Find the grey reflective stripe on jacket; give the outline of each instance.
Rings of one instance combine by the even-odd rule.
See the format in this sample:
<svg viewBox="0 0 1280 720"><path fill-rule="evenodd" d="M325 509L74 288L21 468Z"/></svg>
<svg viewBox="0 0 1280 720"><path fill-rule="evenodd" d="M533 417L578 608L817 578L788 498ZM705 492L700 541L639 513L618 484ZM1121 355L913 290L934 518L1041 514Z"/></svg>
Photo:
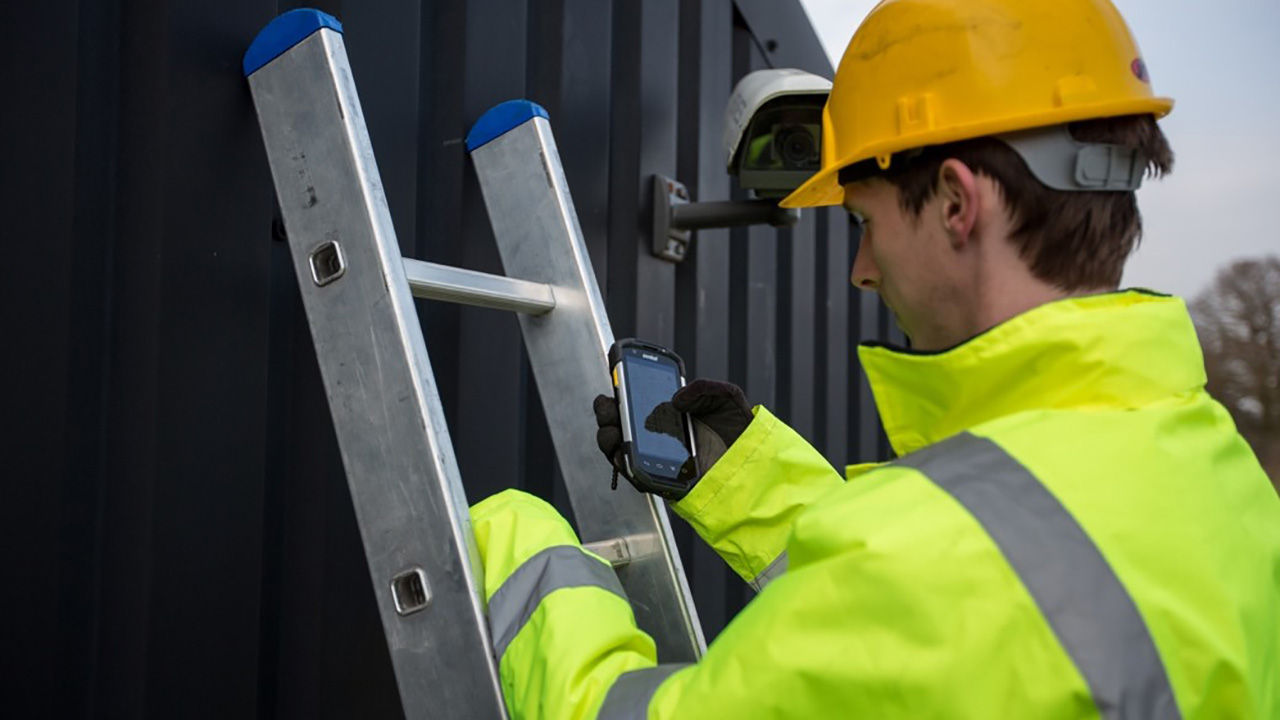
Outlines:
<svg viewBox="0 0 1280 720"><path fill-rule="evenodd" d="M1161 657L1134 602L1102 554L1067 509L1030 471L991 440L964 433L897 460L894 464L914 468L951 495L975 517L996 544L1030 593L1055 635L1084 678L1102 718L1177 718L1181 715Z"/></svg>
<svg viewBox="0 0 1280 720"><path fill-rule="evenodd" d="M546 548L521 564L493 595L489 602L489 622L496 657L500 663L507 647L532 616L542 599L555 590L573 587L598 587L628 599L611 566L587 553L580 547L564 545Z"/></svg>
<svg viewBox="0 0 1280 720"><path fill-rule="evenodd" d="M597 715L597 720L644 720L647 716L648 707L657 688L673 673L690 666L688 663L672 663L628 672L620 675L608 692L604 701Z"/></svg>
<svg viewBox="0 0 1280 720"><path fill-rule="evenodd" d="M749 583L752 588L758 592L762 590L766 585L777 577L785 573L788 561L786 552L785 550L766 567L754 580Z"/></svg>

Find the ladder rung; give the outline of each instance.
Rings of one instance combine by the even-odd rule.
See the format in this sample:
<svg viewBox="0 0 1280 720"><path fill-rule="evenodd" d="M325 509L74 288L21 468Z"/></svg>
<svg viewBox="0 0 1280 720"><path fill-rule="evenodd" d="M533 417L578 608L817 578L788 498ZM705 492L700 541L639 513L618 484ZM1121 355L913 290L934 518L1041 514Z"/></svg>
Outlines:
<svg viewBox="0 0 1280 720"><path fill-rule="evenodd" d="M536 315L544 314L554 309L557 303L550 285L532 282L426 262L403 257L404 268L412 293L416 297Z"/></svg>
<svg viewBox="0 0 1280 720"><path fill-rule="evenodd" d="M661 551L661 539L654 534L648 534L627 536L592 542L584 543L583 547L607 560L615 568L624 567L639 559L659 555Z"/></svg>

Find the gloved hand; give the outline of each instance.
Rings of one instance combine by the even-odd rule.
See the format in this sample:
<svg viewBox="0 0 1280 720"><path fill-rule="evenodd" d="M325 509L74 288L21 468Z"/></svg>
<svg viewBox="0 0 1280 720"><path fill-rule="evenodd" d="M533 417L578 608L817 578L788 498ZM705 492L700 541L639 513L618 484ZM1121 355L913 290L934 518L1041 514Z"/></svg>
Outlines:
<svg viewBox="0 0 1280 720"><path fill-rule="evenodd" d="M676 392L671 402L676 411L689 414L691 418L705 425L707 430L714 433L720 444L726 448L734 443L754 420L754 413L743 392L738 386L730 383L704 379L697 379ZM716 454L716 458L723 454L722 450ZM702 438L696 437L700 444Z"/></svg>
<svg viewBox="0 0 1280 720"><path fill-rule="evenodd" d="M754 416L741 389L730 383L702 379L698 379L677 391L670 402L659 404L645 421L646 428L682 439L678 413L688 413L693 423L696 446L697 477L704 475L749 426ZM621 424L617 403L611 395L599 395L593 405L598 425L597 442L600 449L616 470L622 472L624 467Z"/></svg>

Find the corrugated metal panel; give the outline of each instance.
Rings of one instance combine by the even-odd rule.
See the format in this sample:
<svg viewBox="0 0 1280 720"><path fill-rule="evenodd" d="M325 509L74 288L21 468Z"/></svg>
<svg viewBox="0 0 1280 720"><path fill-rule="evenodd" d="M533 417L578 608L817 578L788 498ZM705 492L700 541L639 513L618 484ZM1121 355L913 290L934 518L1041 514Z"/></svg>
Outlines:
<svg viewBox="0 0 1280 720"><path fill-rule="evenodd" d="M256 31L292 3L240 0L212 4L88 2L6 5L0 12L6 32L0 76L12 102L0 117L0 133L11 141L0 169L9 273L5 284L7 470L3 664L5 716L114 717L398 717L400 710L342 470L286 246L272 239L274 198L239 58ZM318 2L340 18L402 249L408 256L480 270L501 271L485 211L461 142L472 121L498 101L527 96L548 108L614 330L675 346L696 375L731 379L796 427L835 463L885 456L886 446L851 348L855 340L891 336L892 324L879 303L852 290L846 278L857 240L839 209L810 212L796 228L702 231L687 263L671 265L650 256L648 179L655 172L679 178L704 201L741 196L723 170L719 143L724 104L735 80L756 67L796 66L831 75L799 4L772 0L528 0ZM568 509L515 320L497 311L418 304L468 492L474 500L511 485L528 489ZM679 522L688 574L710 639L743 607L750 591Z"/></svg>

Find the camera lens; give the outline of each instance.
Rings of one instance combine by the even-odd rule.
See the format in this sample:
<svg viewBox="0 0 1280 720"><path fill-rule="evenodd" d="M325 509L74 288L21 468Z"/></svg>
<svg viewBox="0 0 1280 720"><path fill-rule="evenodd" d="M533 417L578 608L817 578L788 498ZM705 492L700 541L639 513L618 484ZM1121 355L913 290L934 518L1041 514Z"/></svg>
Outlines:
<svg viewBox="0 0 1280 720"><path fill-rule="evenodd" d="M787 167L806 169L812 164L817 154L817 144L815 138L808 129L802 126L783 127L776 135L776 145L778 154L783 160Z"/></svg>

